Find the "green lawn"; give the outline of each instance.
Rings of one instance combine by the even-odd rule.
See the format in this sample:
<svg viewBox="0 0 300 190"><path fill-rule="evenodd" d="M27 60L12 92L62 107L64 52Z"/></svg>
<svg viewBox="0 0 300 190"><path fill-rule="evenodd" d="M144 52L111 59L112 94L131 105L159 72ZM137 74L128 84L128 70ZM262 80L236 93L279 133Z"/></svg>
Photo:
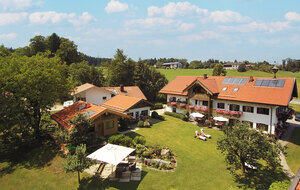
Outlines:
<svg viewBox="0 0 300 190"><path fill-rule="evenodd" d="M287 152L287 162L291 170L296 174L297 172L300 168L300 129L299 127L295 129L293 134L290 140L290 144L289 142L287 146L288 147Z"/></svg>
<svg viewBox="0 0 300 190"><path fill-rule="evenodd" d="M166 115L166 121L155 124L150 128L143 128L134 133L130 133L131 136L140 135L145 137L148 144L153 145L158 144L162 146L168 146L176 155L178 163L178 168L173 172L161 172L143 168L142 181L138 182L122 183L105 181L101 182L99 179L90 177L86 174L81 175L84 179L80 189L237 189L240 183L248 183L249 180L241 179L236 181L226 168L226 166L223 155L216 149L216 141L223 135L221 131L205 128L206 132L214 137L205 142L194 138L195 130L200 130L200 127ZM0 183L1 189L76 189L78 186L76 173L65 173L62 167L63 158L57 154L58 151L53 142L49 142L41 145L41 147L29 152L24 156L18 156L16 161L12 161L0 162ZM275 174L265 170L262 172L255 173L256 182L251 185L257 187L268 187L272 181L281 179L284 177L281 172Z"/></svg>

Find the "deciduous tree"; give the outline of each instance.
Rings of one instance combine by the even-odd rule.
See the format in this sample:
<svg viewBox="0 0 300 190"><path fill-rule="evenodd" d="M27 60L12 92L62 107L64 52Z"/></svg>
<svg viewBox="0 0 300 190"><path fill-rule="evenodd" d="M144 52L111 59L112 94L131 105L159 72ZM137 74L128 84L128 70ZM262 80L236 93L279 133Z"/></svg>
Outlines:
<svg viewBox="0 0 300 190"><path fill-rule="evenodd" d="M224 135L217 143L217 148L225 155L225 159L229 167L232 172L236 170L242 169L244 175L246 171L245 163L249 164L257 167L259 160L264 160L267 164L273 168L275 168L280 165L280 153L284 151L283 147L279 144L275 138L267 136L261 132L251 129L246 124L237 124L232 127L227 126L223 128Z"/></svg>
<svg viewBox="0 0 300 190"><path fill-rule="evenodd" d="M16 121L20 121L25 119L34 130L36 137L39 137L41 124L42 115L58 101L68 96L68 92L72 89L71 83L67 80L66 75L67 70L65 65L61 63L60 59L56 58L48 58L49 54L40 54L30 57L13 55L8 57L0 58L1 65L0 66L0 73L1 83L0 90L1 98L5 99L9 97L13 105L14 111L21 113L16 115ZM13 114L5 116L9 117L13 117Z"/></svg>
<svg viewBox="0 0 300 190"><path fill-rule="evenodd" d="M226 76L227 71L223 68L223 64L219 63L215 65L213 69L213 74L211 75L216 76Z"/></svg>
<svg viewBox="0 0 300 190"><path fill-rule="evenodd" d="M92 162L86 158L87 154L86 153L86 145L82 144L78 146L77 146L74 154L72 155L69 154L63 164L64 167L67 172L77 172L78 174L78 181L80 184L80 173L85 169L91 166L92 164Z"/></svg>

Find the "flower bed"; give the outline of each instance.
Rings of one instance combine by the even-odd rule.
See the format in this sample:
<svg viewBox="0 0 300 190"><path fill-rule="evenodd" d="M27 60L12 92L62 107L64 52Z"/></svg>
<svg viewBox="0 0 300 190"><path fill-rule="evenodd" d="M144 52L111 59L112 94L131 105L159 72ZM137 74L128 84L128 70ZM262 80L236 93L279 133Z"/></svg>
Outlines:
<svg viewBox="0 0 300 190"><path fill-rule="evenodd" d="M122 134L120 135L114 135L109 138L109 143L120 145L128 147L134 148L135 150L134 154L140 159L143 160L145 165L151 168L153 168L161 170L171 170L176 168L177 166L175 156L173 152L167 147L162 148L159 146L153 146L155 147L145 145L146 141L144 137L140 136L138 136L133 139L128 136Z"/></svg>

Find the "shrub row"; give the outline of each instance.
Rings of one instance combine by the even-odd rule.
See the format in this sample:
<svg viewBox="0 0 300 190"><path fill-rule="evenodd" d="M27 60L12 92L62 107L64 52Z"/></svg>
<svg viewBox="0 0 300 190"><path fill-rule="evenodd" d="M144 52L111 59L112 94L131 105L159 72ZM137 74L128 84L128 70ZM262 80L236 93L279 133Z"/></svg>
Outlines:
<svg viewBox="0 0 300 190"><path fill-rule="evenodd" d="M184 120L182 121L187 121L187 117L185 115L178 113L169 112L165 112L165 115L167 115L177 118Z"/></svg>
<svg viewBox="0 0 300 190"><path fill-rule="evenodd" d="M152 106L151 110L162 109L163 107L163 103L155 103L153 107Z"/></svg>

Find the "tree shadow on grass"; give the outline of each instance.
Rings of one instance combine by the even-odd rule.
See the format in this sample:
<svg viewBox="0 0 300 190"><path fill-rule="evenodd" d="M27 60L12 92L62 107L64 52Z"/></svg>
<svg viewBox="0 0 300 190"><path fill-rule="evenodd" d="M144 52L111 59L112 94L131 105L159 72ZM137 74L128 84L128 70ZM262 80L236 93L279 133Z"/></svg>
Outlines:
<svg viewBox="0 0 300 190"><path fill-rule="evenodd" d="M269 189L270 186L273 182L278 181L289 180L288 176L283 172L281 168L274 170L266 167L262 167L258 169L260 170L250 172L246 174L246 176L237 175L237 174L234 175L235 181L239 184L239 188L255 189L259 190L264 189Z"/></svg>
<svg viewBox="0 0 300 190"><path fill-rule="evenodd" d="M5 167L0 168L0 177L4 176L4 175L13 173L16 169L22 167L27 169L40 168L51 165L51 162L55 156L59 153L59 148L51 137L47 135L48 136L43 136L43 138L37 142L33 142L31 146L24 146L19 149L19 151L12 155L8 158L2 159L1 162L6 162Z"/></svg>
<svg viewBox="0 0 300 190"><path fill-rule="evenodd" d="M140 183L146 175L147 173L146 171L142 171L142 174L141 181L133 181L127 182L121 183L123 182L110 181L107 179L103 180L97 177L92 176L94 177L83 178L78 188L78 190L87 190L91 189L96 190L102 190L106 189L110 187L113 187L117 189L124 190L122 189L126 190L137 189Z"/></svg>

